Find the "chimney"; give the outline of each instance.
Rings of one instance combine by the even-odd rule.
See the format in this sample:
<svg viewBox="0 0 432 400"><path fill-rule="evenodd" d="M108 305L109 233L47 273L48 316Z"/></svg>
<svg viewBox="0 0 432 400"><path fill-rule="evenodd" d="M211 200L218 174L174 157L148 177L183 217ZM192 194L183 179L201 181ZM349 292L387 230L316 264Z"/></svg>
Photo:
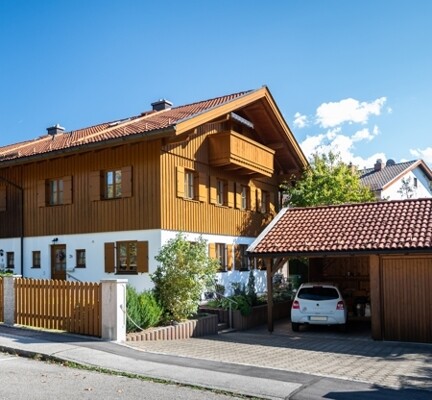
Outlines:
<svg viewBox="0 0 432 400"><path fill-rule="evenodd" d="M54 126L48 127L47 130L48 134L54 136L59 133L63 133L65 130L66 129L58 124L57 124Z"/></svg>
<svg viewBox="0 0 432 400"><path fill-rule="evenodd" d="M377 171L381 171L384 167L385 166L382 160L380 159L378 159L375 164L374 166L374 170Z"/></svg>
<svg viewBox="0 0 432 400"><path fill-rule="evenodd" d="M173 103L165 99L159 99L161 100L151 103L151 104L153 111L159 111L169 109L172 107Z"/></svg>

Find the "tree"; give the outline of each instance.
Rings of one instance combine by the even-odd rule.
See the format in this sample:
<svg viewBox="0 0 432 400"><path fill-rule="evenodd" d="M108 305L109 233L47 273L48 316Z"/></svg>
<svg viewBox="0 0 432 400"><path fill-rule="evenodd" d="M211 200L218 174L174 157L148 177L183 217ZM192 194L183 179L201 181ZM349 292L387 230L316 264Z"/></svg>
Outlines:
<svg viewBox="0 0 432 400"><path fill-rule="evenodd" d="M155 285L154 293L158 302L164 309L164 320L167 322L172 320L179 321L186 319L196 313L202 294L207 287L215 282L215 278L219 265L217 260L207 256L207 242L201 238L195 242L188 242L182 233L178 233L175 238L168 241L161 249L155 258L160 264L151 278Z"/></svg>
<svg viewBox="0 0 432 400"><path fill-rule="evenodd" d="M298 207L363 202L369 202L377 200L371 189L362 185L359 177L352 167L342 162L339 154L330 152L326 155L313 154L313 159L309 167L305 169L301 179L292 185L283 185L283 189L287 199L284 205L300 206Z"/></svg>
<svg viewBox="0 0 432 400"><path fill-rule="evenodd" d="M401 182L401 186L397 192L400 194L403 199L408 199L413 198L413 197L415 193L415 189L411 181L411 177L407 177L409 178L403 178Z"/></svg>

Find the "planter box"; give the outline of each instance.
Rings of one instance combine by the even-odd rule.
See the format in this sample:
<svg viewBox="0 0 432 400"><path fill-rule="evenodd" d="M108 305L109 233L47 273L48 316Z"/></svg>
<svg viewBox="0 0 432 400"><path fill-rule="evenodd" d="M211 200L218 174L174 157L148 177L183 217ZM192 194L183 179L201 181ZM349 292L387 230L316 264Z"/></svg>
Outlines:
<svg viewBox="0 0 432 400"><path fill-rule="evenodd" d="M233 310L233 324L232 328L238 330L246 330L267 323L267 304L263 305L252 307L252 313L248 316L242 316L239 310ZM292 303L290 299L289 301L274 303L273 306L273 319L276 320L283 318L289 317ZM203 312L217 315L219 323L229 323L229 312L230 311L216 308L209 308L205 307L200 307L200 311Z"/></svg>
<svg viewBox="0 0 432 400"><path fill-rule="evenodd" d="M190 320L173 325L162 327L150 328L140 332L131 333L127 334L126 341L160 340L176 340L209 335L217 334L218 330L218 320L216 315L211 315L194 320Z"/></svg>

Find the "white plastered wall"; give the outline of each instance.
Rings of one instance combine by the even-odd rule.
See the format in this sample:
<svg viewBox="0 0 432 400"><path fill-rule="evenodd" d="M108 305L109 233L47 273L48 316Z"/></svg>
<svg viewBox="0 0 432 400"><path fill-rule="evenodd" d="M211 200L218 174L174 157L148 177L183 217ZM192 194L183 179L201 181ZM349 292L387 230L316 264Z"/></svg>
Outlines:
<svg viewBox="0 0 432 400"><path fill-rule="evenodd" d="M410 171L398 180L394 182L391 186L381 192L381 198L386 199L393 200L406 199L406 196L404 196L400 193L398 193L402 186L402 180L410 179L411 186L413 186L414 178L418 179L417 180L417 188L413 188L414 192L412 198L432 198L432 190L429 185L429 181L428 180L420 168L417 168L412 171Z"/></svg>

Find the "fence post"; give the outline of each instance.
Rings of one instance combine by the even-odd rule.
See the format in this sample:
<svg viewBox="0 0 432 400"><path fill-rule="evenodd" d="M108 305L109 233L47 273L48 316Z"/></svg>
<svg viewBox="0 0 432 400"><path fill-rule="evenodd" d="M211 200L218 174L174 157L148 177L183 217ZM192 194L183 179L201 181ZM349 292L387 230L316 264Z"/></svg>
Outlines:
<svg viewBox="0 0 432 400"><path fill-rule="evenodd" d="M102 329L102 339L114 341L126 341L126 289L127 279L116 279L112 280L101 280L102 309L101 311Z"/></svg>
<svg viewBox="0 0 432 400"><path fill-rule="evenodd" d="M15 299L15 295L14 276L3 276L3 291L4 321L4 325L15 325L15 306L16 308Z"/></svg>

